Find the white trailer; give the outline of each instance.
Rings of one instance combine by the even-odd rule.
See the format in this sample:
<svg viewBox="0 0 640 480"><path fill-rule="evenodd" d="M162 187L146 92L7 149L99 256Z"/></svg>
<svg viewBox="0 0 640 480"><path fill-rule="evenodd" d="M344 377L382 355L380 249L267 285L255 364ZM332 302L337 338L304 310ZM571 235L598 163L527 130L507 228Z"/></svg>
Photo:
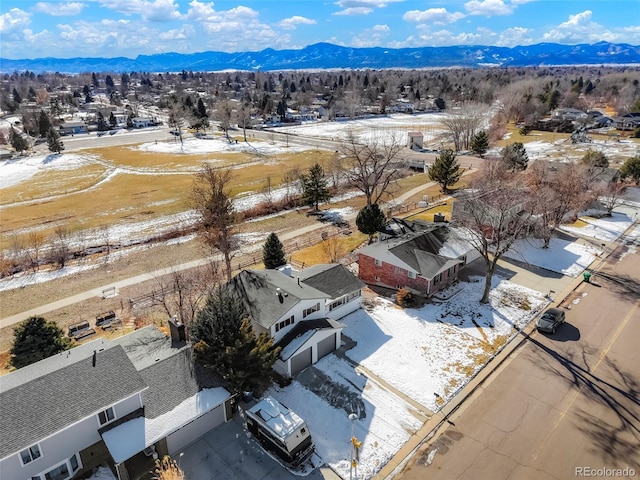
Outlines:
<svg viewBox="0 0 640 480"><path fill-rule="evenodd" d="M313 453L315 448L308 428L304 421L294 412L276 400L271 397L266 397L245 412L248 429L266 449L276 454L288 464L295 467L306 461Z"/></svg>

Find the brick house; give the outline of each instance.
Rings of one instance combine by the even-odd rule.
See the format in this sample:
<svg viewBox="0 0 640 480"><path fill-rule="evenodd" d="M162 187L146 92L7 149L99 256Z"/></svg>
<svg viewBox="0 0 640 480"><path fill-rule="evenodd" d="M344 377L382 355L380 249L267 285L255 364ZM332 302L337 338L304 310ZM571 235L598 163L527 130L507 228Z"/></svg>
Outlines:
<svg viewBox="0 0 640 480"><path fill-rule="evenodd" d="M448 225L420 222L405 222L401 235L389 237L360 249L358 253L359 276L366 284L383 286L394 289L406 288L414 292L428 297L448 286L457 280L460 268L477 257L477 253L457 230Z"/></svg>

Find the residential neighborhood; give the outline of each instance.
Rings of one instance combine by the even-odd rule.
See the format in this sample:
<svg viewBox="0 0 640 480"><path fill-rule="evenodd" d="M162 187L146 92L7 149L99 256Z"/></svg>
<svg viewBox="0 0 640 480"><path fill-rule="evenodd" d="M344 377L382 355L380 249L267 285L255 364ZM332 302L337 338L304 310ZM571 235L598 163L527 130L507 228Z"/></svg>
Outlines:
<svg viewBox="0 0 640 480"><path fill-rule="evenodd" d="M637 445L636 347L639 320L637 296L640 189L637 68L633 66L544 67L532 69L354 70L192 72L4 73L2 77L0 186L3 229L0 252L0 477L39 480L276 479L572 478L579 461L597 468L640 469ZM562 321L546 332L535 324L549 310L562 312ZM560 454L565 443L576 445L576 458Z"/></svg>

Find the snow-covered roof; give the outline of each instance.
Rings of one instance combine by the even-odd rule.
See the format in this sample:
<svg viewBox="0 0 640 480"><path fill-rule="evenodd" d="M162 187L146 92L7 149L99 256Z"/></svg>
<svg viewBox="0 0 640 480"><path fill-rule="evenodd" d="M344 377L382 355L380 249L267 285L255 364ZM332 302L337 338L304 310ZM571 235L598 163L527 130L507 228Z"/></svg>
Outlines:
<svg viewBox="0 0 640 480"><path fill-rule="evenodd" d="M103 433L102 437L115 462L120 463L128 459L153 444L218 406L230 397L230 393L222 387L204 389L181 403L172 410L158 417L152 419L141 417L131 420Z"/></svg>

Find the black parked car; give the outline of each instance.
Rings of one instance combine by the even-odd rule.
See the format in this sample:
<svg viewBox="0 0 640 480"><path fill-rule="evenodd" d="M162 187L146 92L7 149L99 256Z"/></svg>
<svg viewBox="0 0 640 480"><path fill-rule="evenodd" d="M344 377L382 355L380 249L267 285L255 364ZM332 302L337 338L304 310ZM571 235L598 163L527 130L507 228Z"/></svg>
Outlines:
<svg viewBox="0 0 640 480"><path fill-rule="evenodd" d="M558 326L565 322L565 311L555 308L550 308L536 321L536 326L539 331L550 333L555 333Z"/></svg>

